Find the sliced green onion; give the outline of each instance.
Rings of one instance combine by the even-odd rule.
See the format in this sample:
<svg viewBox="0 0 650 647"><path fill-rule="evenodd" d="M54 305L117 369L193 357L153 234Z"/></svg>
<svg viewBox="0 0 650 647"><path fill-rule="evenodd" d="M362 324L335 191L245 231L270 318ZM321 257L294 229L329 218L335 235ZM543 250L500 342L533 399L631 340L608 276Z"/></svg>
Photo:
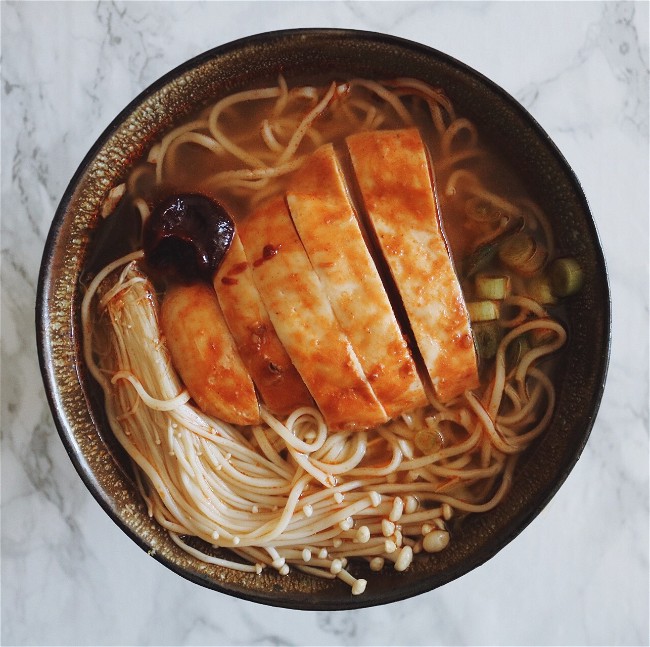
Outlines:
<svg viewBox="0 0 650 647"><path fill-rule="evenodd" d="M581 288L583 284L583 274L582 269L576 259L567 257L556 259L551 266L549 273L552 290L554 294L560 297L564 297L572 295L578 292Z"/></svg>
<svg viewBox="0 0 650 647"><path fill-rule="evenodd" d="M472 322L497 320L499 317L499 308L493 301L487 300L483 300L481 301L467 302L467 308L470 319Z"/></svg>
<svg viewBox="0 0 650 647"><path fill-rule="evenodd" d="M526 289L528 296L542 305L550 305L555 304L557 300L551 286L549 278L545 275L531 278L526 284Z"/></svg>
<svg viewBox="0 0 650 647"><path fill-rule="evenodd" d="M483 321L472 324L472 330L478 355L484 359L490 359L495 356L498 348L501 337L501 329L497 321Z"/></svg>
<svg viewBox="0 0 650 647"><path fill-rule="evenodd" d="M536 245L535 251L532 257L524 264L519 269L520 274L527 277L533 276L541 271L545 265L548 257L547 250L541 245Z"/></svg>
<svg viewBox="0 0 650 647"><path fill-rule="evenodd" d="M509 219L507 223L492 239L485 242L478 247L468 256L464 259L463 266L463 273L465 277L469 277L487 267L495 258L500 245L511 237L515 233L521 231L524 225L524 219L521 215Z"/></svg>
<svg viewBox="0 0 650 647"><path fill-rule="evenodd" d="M479 222L494 222L502 217L501 211L488 201L481 197L475 196L467 200L465 204L465 212L468 217Z"/></svg>
<svg viewBox="0 0 650 647"><path fill-rule="evenodd" d="M535 251L535 243L531 236L524 232L519 232L510 237L501 244L499 251L499 258L506 266L516 270L521 265L528 261Z"/></svg>
<svg viewBox="0 0 650 647"><path fill-rule="evenodd" d="M417 432L414 438L414 442L417 448L425 455L430 454L442 448L443 444L443 439L440 433L436 431L423 429Z"/></svg>
<svg viewBox="0 0 650 647"><path fill-rule="evenodd" d="M463 263L463 273L466 277L470 277L488 266L496 256L498 248L497 243L487 243L477 248L473 253L466 257Z"/></svg>
<svg viewBox="0 0 650 647"><path fill-rule="evenodd" d="M528 234L524 232L520 232L515 234L503 242L499 249L499 257L502 263L508 268L525 276L532 276L541 270L546 262L547 258L547 253L545 248L541 245L537 244L533 238Z"/></svg>
<svg viewBox="0 0 650 647"><path fill-rule="evenodd" d="M510 292L510 278L505 275L498 275L480 274L475 277L475 293L478 298L492 300L502 300L508 296Z"/></svg>

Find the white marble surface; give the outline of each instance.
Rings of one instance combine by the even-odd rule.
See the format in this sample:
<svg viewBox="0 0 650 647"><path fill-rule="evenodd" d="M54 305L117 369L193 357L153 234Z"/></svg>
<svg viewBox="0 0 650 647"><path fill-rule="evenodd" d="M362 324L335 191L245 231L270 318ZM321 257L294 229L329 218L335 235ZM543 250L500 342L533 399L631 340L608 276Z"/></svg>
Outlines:
<svg viewBox="0 0 650 647"><path fill-rule="evenodd" d="M2 643L21 645L180 645L425 644L584 645L648 644L648 3L409 3L405 2L223 3L2 2ZM484 566L439 590L401 603L361 611L308 613L262 607L205 590L182 579L148 558L109 520L82 484L59 441L43 393L34 343L34 296L42 247L58 201L82 157L107 124L142 89L182 61L216 45L256 32L299 26L351 27L390 33L429 44L477 68L520 100L555 140L580 178L593 210L609 266L613 299L613 341L609 378L600 413L583 457L551 504L520 537Z"/></svg>

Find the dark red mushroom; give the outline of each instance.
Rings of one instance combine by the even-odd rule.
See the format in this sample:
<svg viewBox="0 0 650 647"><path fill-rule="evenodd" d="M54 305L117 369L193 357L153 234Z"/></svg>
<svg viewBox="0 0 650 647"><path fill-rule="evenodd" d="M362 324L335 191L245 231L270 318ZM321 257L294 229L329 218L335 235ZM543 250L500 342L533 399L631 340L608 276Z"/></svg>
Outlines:
<svg viewBox="0 0 650 647"><path fill-rule="evenodd" d="M219 267L233 240L235 227L231 217L221 204L205 196L198 194L180 194L168 197L156 206L145 224L143 235L143 244L146 261L153 269L170 278L185 282L200 280L211 281L214 274Z"/></svg>

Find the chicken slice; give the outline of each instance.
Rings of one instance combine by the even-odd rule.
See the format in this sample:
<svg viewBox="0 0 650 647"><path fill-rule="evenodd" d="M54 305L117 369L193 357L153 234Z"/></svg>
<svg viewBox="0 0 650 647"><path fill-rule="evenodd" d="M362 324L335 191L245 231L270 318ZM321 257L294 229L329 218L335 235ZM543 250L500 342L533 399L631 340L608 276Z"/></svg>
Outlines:
<svg viewBox="0 0 650 647"><path fill-rule="evenodd" d="M309 392L278 337L254 282L252 270L239 237L236 233L228 252L214 278L213 284L225 319L245 364L265 404L272 413L283 416L302 406L314 405Z"/></svg>
<svg viewBox="0 0 650 647"><path fill-rule="evenodd" d="M216 294L210 285L203 283L189 285L176 285L167 290L161 308L161 327L175 367L196 404L204 412L230 423L244 425L256 424L260 422L259 406L253 383L239 355L221 312Z"/></svg>
<svg viewBox="0 0 650 647"><path fill-rule="evenodd" d="M366 132L350 136L347 141L354 169L369 221L402 299L416 342L431 380L435 394L440 401L445 402L478 385L477 359L466 306L440 224L426 150L417 128L403 130Z"/></svg>
<svg viewBox="0 0 650 647"><path fill-rule="evenodd" d="M387 416L366 378L349 341L341 329L295 230L284 199L279 197L268 202L242 221L239 232L247 256L252 264L254 280L279 337L331 429L362 429L375 426L386 421Z"/></svg>
<svg viewBox="0 0 650 647"><path fill-rule="evenodd" d="M292 178L287 191L287 200L293 221L314 269L318 275L335 314L344 332L347 336L375 393L389 417L393 418L403 412L426 404L426 395L407 345L401 331L378 272L364 240L333 146L329 144L318 149Z"/></svg>

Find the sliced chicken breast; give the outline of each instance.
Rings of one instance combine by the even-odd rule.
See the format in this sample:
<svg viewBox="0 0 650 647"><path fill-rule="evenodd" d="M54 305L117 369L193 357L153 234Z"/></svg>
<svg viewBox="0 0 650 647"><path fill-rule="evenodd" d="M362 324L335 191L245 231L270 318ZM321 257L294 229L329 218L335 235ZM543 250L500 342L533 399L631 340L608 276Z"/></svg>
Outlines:
<svg viewBox="0 0 650 647"><path fill-rule="evenodd" d="M431 380L435 394L440 401L445 402L478 385L477 359L467 311L459 282L449 255L439 220L431 172L425 147L416 128L402 130L366 132L350 136L347 141L356 177L369 221L402 299L416 342Z"/></svg>
<svg viewBox="0 0 650 647"><path fill-rule="evenodd" d="M272 413L283 416L302 406L313 405L309 392L277 335L253 279L253 274L240 239L236 233L226 256L214 278L213 284L225 319L242 358L265 404Z"/></svg>
<svg viewBox="0 0 650 647"><path fill-rule="evenodd" d="M386 421L387 416L366 378L349 341L341 329L297 234L284 199L279 197L265 204L241 222L239 232L247 256L252 265L254 280L279 337L331 429L361 429L375 426Z"/></svg>
<svg viewBox="0 0 650 647"><path fill-rule="evenodd" d="M259 406L253 383L247 370L243 363L221 312L216 294L210 285L203 283L189 285L177 285L167 290L161 308L161 327L175 367L196 404L204 412L227 422L242 425L258 424L260 420Z"/></svg>
<svg viewBox="0 0 650 647"><path fill-rule="evenodd" d="M426 395L407 345L401 331L378 272L364 240L333 146L329 144L317 150L293 177L287 189L287 200L293 221L313 267L318 275L338 321L348 338L377 397L390 418L426 403Z"/></svg>

